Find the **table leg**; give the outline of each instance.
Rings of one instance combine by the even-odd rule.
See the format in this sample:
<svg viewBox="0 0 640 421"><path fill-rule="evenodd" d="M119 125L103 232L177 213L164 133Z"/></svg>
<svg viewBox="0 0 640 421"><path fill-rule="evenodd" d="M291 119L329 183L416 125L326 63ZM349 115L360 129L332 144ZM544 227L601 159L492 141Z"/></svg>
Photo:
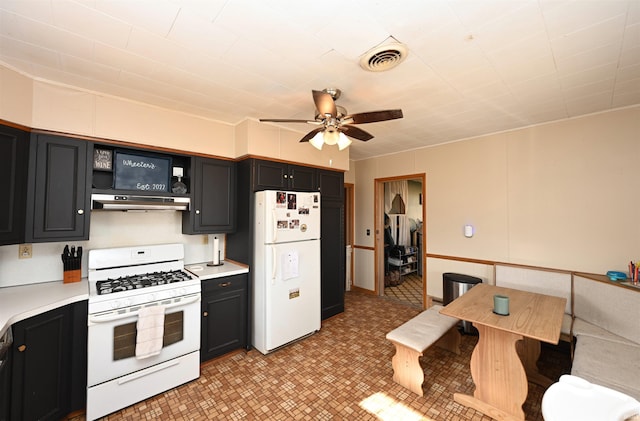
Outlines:
<svg viewBox="0 0 640 421"><path fill-rule="evenodd" d="M478 342L472 354L470 364L472 377L476 387L473 397L459 394L454 394L454 400L464 405L472 407L498 420L524 420L525 416L522 407L526 399L528 391L527 377L521 361L516 350L516 343L523 338L521 335L508 332L481 325L477 325L479 336Z"/></svg>
<svg viewBox="0 0 640 421"><path fill-rule="evenodd" d="M516 348L526 372L528 380L537 385L547 388L554 383L554 381L544 376L538 371L537 364L541 351L541 346L540 341L526 337L517 343Z"/></svg>

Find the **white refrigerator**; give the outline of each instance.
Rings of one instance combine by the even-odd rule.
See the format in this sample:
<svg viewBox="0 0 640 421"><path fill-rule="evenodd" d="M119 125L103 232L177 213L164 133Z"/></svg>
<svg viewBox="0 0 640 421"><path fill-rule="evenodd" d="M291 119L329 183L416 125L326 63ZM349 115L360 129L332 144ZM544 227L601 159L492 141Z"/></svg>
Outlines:
<svg viewBox="0 0 640 421"><path fill-rule="evenodd" d="M320 330L321 324L320 253L320 193L312 193L269 190L255 193L254 256L252 291L252 345L261 353L266 354L284 345Z"/></svg>

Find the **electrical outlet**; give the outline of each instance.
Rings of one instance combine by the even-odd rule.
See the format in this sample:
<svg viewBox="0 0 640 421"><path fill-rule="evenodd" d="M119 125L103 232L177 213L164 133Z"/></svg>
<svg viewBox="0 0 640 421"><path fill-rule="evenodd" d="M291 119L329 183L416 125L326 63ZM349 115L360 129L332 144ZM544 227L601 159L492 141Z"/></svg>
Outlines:
<svg viewBox="0 0 640 421"><path fill-rule="evenodd" d="M22 244L20 245L19 246L19 259L28 259L32 258L32 245L30 244Z"/></svg>

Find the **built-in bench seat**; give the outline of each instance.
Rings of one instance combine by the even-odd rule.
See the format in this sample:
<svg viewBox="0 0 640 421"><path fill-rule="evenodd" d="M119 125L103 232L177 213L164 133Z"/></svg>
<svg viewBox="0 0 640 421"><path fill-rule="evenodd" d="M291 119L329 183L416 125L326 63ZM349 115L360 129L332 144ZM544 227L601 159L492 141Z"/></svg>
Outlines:
<svg viewBox="0 0 640 421"><path fill-rule="evenodd" d="M424 380L424 372L418 360L427 348L434 344L458 354L460 353L460 334L457 328L458 319L438 313L443 306L434 305L395 329L386 334L386 338L394 344L396 352L392 360L394 374L392 380L422 397L423 393L422 386Z"/></svg>
<svg viewBox="0 0 640 421"><path fill-rule="evenodd" d="M587 380L592 383L614 389L640 401L640 324L636 316L640 307L640 289L625 287L615 284L603 276L539 269L514 265L495 265L495 285L568 298L563 322L561 338L574 341L572 369L571 374Z"/></svg>
<svg viewBox="0 0 640 421"><path fill-rule="evenodd" d="M576 274L573 279L574 299L574 321L572 331L576 341L571 374L585 379L589 381L622 392L640 401L640 324L636 316L640 307L640 291L634 289L622 288L612 283L596 281Z"/></svg>

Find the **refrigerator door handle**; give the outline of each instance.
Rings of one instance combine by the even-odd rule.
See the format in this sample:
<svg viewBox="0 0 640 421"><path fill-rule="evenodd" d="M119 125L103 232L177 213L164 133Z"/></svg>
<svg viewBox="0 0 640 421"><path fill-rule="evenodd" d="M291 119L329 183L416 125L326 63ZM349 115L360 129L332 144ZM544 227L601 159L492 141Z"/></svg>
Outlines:
<svg viewBox="0 0 640 421"><path fill-rule="evenodd" d="M275 285L275 281L277 272L277 257L276 248L275 246L271 246L272 250L272 268L273 266L272 273L272 285Z"/></svg>
<svg viewBox="0 0 640 421"><path fill-rule="evenodd" d="M277 242L277 235L278 229L277 225L278 221L276 209L272 209L272 214L273 222L272 220L273 237L272 242L275 243Z"/></svg>

